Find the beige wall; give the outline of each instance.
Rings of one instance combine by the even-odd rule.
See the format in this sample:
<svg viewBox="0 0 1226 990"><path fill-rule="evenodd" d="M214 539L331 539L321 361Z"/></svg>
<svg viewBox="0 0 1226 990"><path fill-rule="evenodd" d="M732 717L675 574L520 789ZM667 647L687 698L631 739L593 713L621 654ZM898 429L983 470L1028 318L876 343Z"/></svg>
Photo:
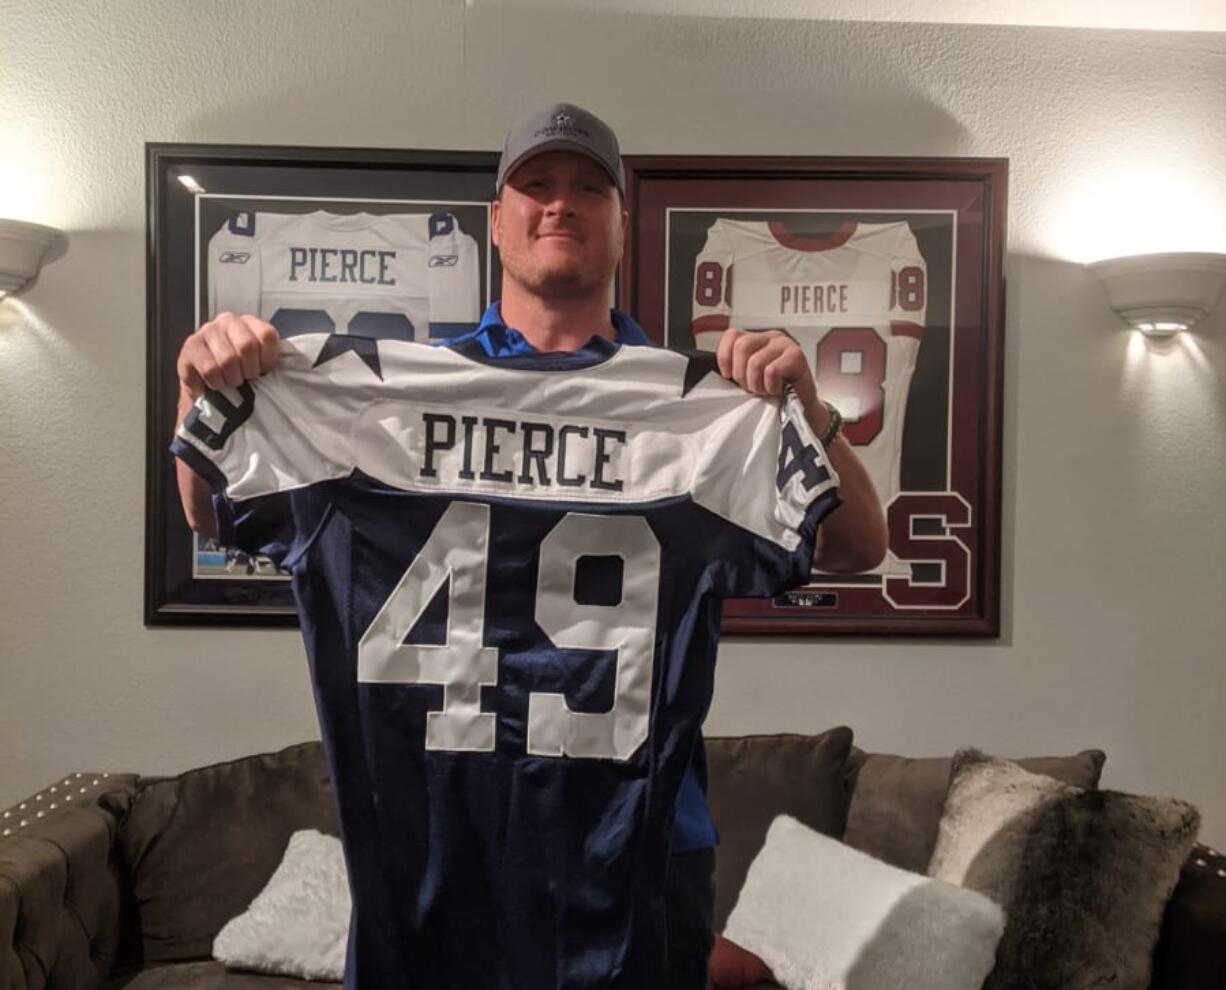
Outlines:
<svg viewBox="0 0 1226 990"><path fill-rule="evenodd" d="M866 748L935 755L967 743L1014 755L1103 746L1108 786L1182 795L1202 806L1209 840L1226 845L1226 512L1226 304L1191 342L1146 352L1121 331L1081 262L1109 254L1153 249L1226 250L1226 36L1053 29L511 13L496 5L441 2L16 3L0 0L0 215L41 221L69 229L73 247L27 296L0 304L0 805L72 769L173 771L314 736L315 718L300 644L293 632L223 632L143 628L144 376L144 141L239 142L496 149L508 121L531 105L560 96L591 106L617 126L627 152L1006 156L1011 160L1005 405L1004 634L999 641L727 640L708 732L816 730L845 721Z"/></svg>

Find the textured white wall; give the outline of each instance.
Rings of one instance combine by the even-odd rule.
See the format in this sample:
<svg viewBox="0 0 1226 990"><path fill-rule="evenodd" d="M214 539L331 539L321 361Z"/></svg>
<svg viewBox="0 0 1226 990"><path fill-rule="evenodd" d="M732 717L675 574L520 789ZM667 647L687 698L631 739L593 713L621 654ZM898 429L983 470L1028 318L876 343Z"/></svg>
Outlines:
<svg viewBox="0 0 1226 990"><path fill-rule="evenodd" d="M1187 343L1149 349L1116 327L1099 288L1079 263L1118 252L1160 249L1226 250L1226 35L992 27L703 19L521 11L451 0L405 2L22 3L0 0L0 214L68 228L73 246L28 295L0 304L0 805L76 768L170 772L315 736L315 717L297 634L143 628L144 340L143 142L182 141L497 149L507 123L530 105L561 96L591 106L617 126L627 152L1008 156L1011 162L1007 309L1004 540L1005 635L998 641L726 640L710 732L815 730L846 721L866 748L935 755L967 743L1013 755L1100 746L1107 750L1106 785L1186 796L1204 809L1208 839L1226 845L1226 519L1220 499L1226 484L1226 305Z"/></svg>

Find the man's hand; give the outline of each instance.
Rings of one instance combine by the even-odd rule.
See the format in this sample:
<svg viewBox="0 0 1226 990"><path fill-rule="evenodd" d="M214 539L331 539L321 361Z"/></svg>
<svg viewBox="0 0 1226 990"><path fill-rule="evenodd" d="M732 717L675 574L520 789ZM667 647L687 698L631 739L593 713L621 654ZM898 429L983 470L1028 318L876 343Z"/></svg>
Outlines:
<svg viewBox="0 0 1226 990"><path fill-rule="evenodd" d="M252 315L237 316L230 313L221 313L189 336L180 351L176 366L180 387L176 424L181 422L193 403L205 390L238 386L271 370L280 357L280 340L276 329L270 324ZM193 530L215 539L218 533L209 484L182 460L176 459L176 475L182 504L187 521Z"/></svg>
<svg viewBox="0 0 1226 990"><path fill-rule="evenodd" d="M722 334L716 354L717 362L721 374L735 382L752 395L782 395L787 385L792 385L808 413L818 407L816 384L801 348L791 336L780 330L752 331L730 328ZM823 406L821 410L823 417L828 416Z"/></svg>
<svg viewBox="0 0 1226 990"><path fill-rule="evenodd" d="M204 324L186 340L179 354L176 367L182 390L194 401L206 390L238 386L271 370L280 357L280 340L276 329L270 324L252 315L236 315L225 312Z"/></svg>
<svg viewBox="0 0 1226 990"><path fill-rule="evenodd" d="M820 525L813 563L819 569L838 572L870 571L885 557L888 539L885 520L874 485L854 449L840 432L826 450L827 457L839 475L842 504ZM830 413L819 399L816 383L804 354L797 342L782 330L750 331L730 328L723 332L716 354L719 371L753 395L780 396L789 384L797 392L811 430L820 437L830 424Z"/></svg>

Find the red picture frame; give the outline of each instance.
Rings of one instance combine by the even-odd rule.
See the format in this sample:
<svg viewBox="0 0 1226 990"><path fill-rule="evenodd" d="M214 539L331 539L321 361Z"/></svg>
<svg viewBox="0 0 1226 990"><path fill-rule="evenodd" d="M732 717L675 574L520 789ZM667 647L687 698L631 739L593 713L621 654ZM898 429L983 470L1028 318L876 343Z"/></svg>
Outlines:
<svg viewBox="0 0 1226 990"><path fill-rule="evenodd" d="M821 393L844 411L848 439L857 446L881 494L890 532L890 551L879 569L860 575L814 574L810 584L778 599L726 601L722 626L726 633L997 636L1000 628L1000 527L1004 288L1003 271L1008 163L1003 159L709 157L626 156L628 232L618 300L659 344L677 349L712 348L724 326L786 329L806 348Z"/></svg>

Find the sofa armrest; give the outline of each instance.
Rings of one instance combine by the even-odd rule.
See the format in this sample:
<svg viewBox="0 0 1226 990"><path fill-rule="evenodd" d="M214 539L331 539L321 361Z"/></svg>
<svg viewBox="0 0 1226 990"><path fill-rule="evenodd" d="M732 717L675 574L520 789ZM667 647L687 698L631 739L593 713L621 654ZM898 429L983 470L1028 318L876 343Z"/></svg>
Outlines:
<svg viewBox="0 0 1226 990"><path fill-rule="evenodd" d="M4 990L65 990L96 986L109 972L121 945L122 881L112 850L118 819L135 789L136 775L72 774L0 814L0 987Z"/></svg>
<svg viewBox="0 0 1226 990"><path fill-rule="evenodd" d="M1226 967L1226 855L1202 845L1196 845L1182 869L1180 877L1165 913L1160 938L1154 957L1154 971L1150 990L1220 990Z"/></svg>

